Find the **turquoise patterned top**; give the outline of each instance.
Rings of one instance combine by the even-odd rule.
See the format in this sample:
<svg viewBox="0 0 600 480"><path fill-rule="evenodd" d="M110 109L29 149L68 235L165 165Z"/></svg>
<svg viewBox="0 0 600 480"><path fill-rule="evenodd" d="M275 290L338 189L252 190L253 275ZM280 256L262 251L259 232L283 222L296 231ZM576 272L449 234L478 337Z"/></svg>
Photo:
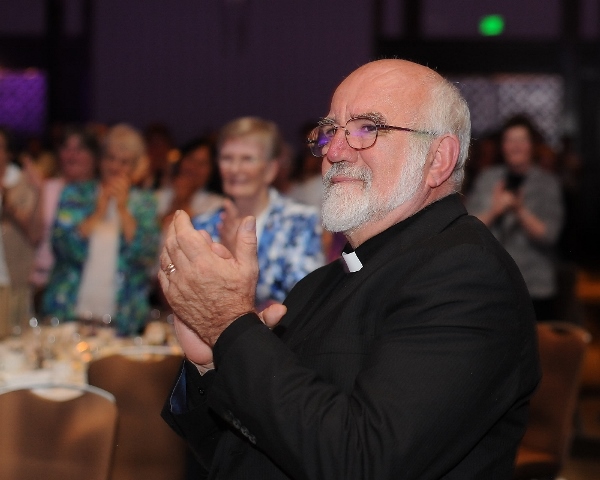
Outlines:
<svg viewBox="0 0 600 480"><path fill-rule="evenodd" d="M270 300L282 302L294 285L306 275L324 264L321 236L322 230L319 213L316 208L298 203L277 193L274 189L271 189L267 218L258 245L259 274L256 293L256 305L260 309ZM214 241L220 241L217 226L220 222L220 215L223 209L196 216L193 220L194 227L198 230L206 230Z"/></svg>
<svg viewBox="0 0 600 480"><path fill-rule="evenodd" d="M66 185L62 192L52 233L52 245L56 261L42 303L42 315L47 316L55 316L61 320L76 320L75 310L83 268L88 252L88 239L81 236L78 231L78 227L95 209L98 185L97 180ZM116 295L117 311L112 324L116 326L118 333L127 335L139 332L147 320L149 312L148 292L150 285L150 272L156 261L159 242L159 228L156 218L156 201L153 193L133 188L129 195L128 208L137 222L135 237L129 244L120 236L117 264L117 282Z"/></svg>

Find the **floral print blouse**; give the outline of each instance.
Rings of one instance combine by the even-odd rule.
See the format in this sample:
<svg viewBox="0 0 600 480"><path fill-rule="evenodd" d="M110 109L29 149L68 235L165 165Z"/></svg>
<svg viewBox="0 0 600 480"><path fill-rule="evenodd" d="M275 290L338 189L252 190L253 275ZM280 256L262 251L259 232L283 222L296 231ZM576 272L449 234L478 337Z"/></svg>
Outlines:
<svg viewBox="0 0 600 480"><path fill-rule="evenodd" d="M156 213L156 201L152 192L133 188L129 194L128 209L138 223L134 239L128 244L120 234L116 273L116 314L112 321L119 334L130 335L137 333L142 329L149 316L149 304L150 272L156 260L159 243L159 229ZM62 192L52 233L52 246L56 261L43 297L42 312L43 316L54 316L61 320L73 320L77 318L75 311L83 267L88 254L88 239L79 235L78 226L95 210L98 187L98 180L68 184Z"/></svg>
<svg viewBox="0 0 600 480"><path fill-rule="evenodd" d="M258 248L259 275L256 293L256 306L261 307L271 300L281 303L294 285L306 275L324 264L321 236L322 230L318 211L313 207L301 204L282 196L273 189L270 189L270 201L263 229L259 239ZM220 216L223 209L196 216L193 220L193 225L198 230L206 230L214 241L220 241L217 226L220 222Z"/></svg>

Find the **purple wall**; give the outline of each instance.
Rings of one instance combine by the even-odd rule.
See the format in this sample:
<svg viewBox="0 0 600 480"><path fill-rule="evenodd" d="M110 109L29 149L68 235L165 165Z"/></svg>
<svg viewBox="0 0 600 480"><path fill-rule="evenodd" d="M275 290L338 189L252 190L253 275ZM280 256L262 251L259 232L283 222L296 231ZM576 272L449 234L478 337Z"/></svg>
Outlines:
<svg viewBox="0 0 600 480"><path fill-rule="evenodd" d="M240 115L254 114L273 119L281 125L290 141L295 142L299 125L326 113L331 90L349 72L372 57L373 0L305 0L301 2L274 0L93 0L95 13L92 54L91 116L101 121L127 121L141 127L151 122L162 121L171 126L179 143ZM422 0L423 32L426 38L473 38L477 36L477 22L484 13L500 13L506 16L506 38L553 38L560 30L560 0ZM0 36L41 36L44 32L44 0L0 0ZM403 7L408 0L382 0L384 34L392 36L402 34ZM581 33L585 39L598 39L600 0L582 0ZM83 0L62 0L65 16L64 36L73 37L83 30Z"/></svg>
<svg viewBox="0 0 600 480"><path fill-rule="evenodd" d="M461 38L479 38L478 23L483 16L491 14L499 14L503 16L505 21L505 31L502 38L513 39L550 40L559 38L561 27L561 0L455 0L450 2L446 0L422 0L422 7L424 12L422 29L424 37L440 39Z"/></svg>
<svg viewBox="0 0 600 480"><path fill-rule="evenodd" d="M127 121L141 128L150 122L161 121L169 125L180 143L207 129L218 127L237 116L256 115L272 119L281 125L289 141L297 142L299 125L327 113L331 93L340 80L357 66L371 59L371 25L372 5L364 0L283 2L276 0L180 0L173 2L158 0L104 0L96 2L94 33L92 115L101 122Z"/></svg>

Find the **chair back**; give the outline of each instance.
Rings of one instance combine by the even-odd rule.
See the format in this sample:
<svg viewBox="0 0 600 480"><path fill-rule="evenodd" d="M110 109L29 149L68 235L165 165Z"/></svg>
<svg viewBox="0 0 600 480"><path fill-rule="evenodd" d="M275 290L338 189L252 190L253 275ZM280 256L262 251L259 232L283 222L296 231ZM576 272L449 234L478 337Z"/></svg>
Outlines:
<svg viewBox="0 0 600 480"><path fill-rule="evenodd" d="M558 474L564 463L572 438L574 419L577 403L583 362L586 349L591 337L586 330L574 324L563 322L540 322L537 326L542 377L537 390L531 398L529 419L526 431L517 452L515 468L515 479L538 478L552 478Z"/></svg>
<svg viewBox="0 0 600 480"><path fill-rule="evenodd" d="M182 355L166 348L154 347L126 348L119 353L90 361L88 368L88 379L89 383L108 391L115 396L119 412L119 420L111 480L151 480L180 479L184 478L187 447L184 441L169 428L160 415L164 402L169 394L183 359Z"/></svg>
<svg viewBox="0 0 600 480"><path fill-rule="evenodd" d="M97 388L80 385L67 385L45 384L5 391L0 394L0 478L8 480L58 480L82 478L89 480L107 480L109 475L117 423L117 409L114 397L108 393Z"/></svg>

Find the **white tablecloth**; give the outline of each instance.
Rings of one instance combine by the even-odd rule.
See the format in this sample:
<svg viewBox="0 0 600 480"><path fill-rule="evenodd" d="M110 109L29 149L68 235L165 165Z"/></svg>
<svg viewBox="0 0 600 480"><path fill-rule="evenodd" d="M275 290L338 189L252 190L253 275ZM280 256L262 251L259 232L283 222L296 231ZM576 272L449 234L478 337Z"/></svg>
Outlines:
<svg viewBox="0 0 600 480"><path fill-rule="evenodd" d="M113 330L106 328L95 331L93 335L87 335L87 331L79 329L75 323L64 324L57 327L43 327L34 329L19 337L13 337L0 342L0 393L17 388L35 386L43 384L64 384L85 385L87 381L87 364L94 358L121 352L141 357L151 354L174 354L181 352L169 325L152 321L144 336L129 338L116 337ZM67 398L74 395L72 390L56 394ZM168 345L155 346L151 344L161 341L168 341ZM164 329L164 334L158 330Z"/></svg>

